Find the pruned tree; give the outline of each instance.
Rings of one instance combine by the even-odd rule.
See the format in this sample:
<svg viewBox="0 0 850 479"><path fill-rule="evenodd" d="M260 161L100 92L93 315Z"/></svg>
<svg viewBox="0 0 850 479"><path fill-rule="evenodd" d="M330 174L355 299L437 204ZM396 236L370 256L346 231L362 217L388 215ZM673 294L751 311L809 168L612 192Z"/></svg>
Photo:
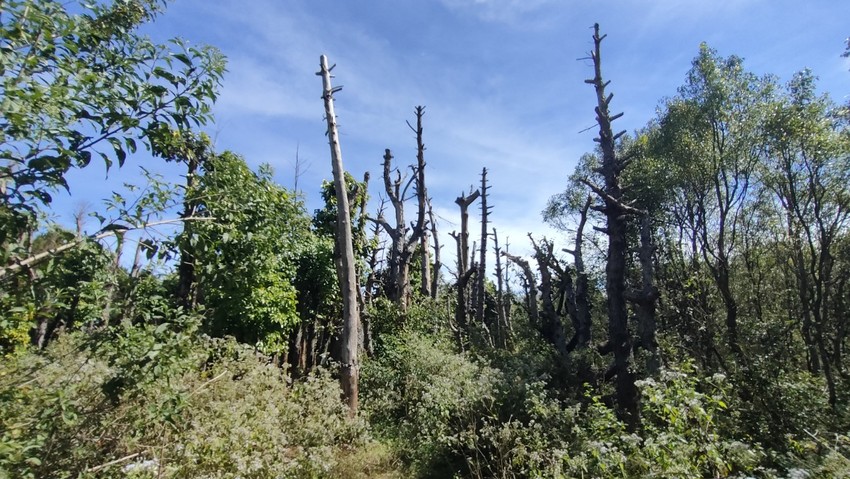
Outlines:
<svg viewBox="0 0 850 479"><path fill-rule="evenodd" d="M420 292L423 297L431 296L432 277L430 254L430 240L429 235L430 229L425 225L433 221L433 215L425 216L430 209L430 204L425 179L425 167L422 117L424 113L424 106L417 106L415 109L416 123L415 127L408 122L408 126L413 130L416 136L417 150L416 180L414 186L417 202L417 221L422 223L419 238L419 252L421 256L420 265Z"/></svg>
<svg viewBox="0 0 850 479"><path fill-rule="evenodd" d="M468 334L469 315L468 282L476 272L470 265L471 257L469 249L469 215L468 210L472 203L480 197L480 190L476 190L467 195L463 193L454 201L460 207L461 219L461 233L453 232L449 234L455 239L457 246L457 280L456 284L457 294L457 299L455 313L455 320L461 337L465 338ZM466 339L462 339L460 343L464 343Z"/></svg>
<svg viewBox="0 0 850 479"><path fill-rule="evenodd" d="M360 321L357 297L358 281L356 271L349 204L347 194L338 194L337 234L336 239L340 251L342 267L339 282L343 298L343 326L340 352L341 368L340 383L352 417L356 414L358 407L358 387L359 373L358 350L358 330ZM334 66L328 67L327 56L320 55L320 71L316 74L322 77L325 113L335 189L339 192L347 192L334 107L334 95L341 87L334 88L331 83L331 71Z"/></svg>
<svg viewBox="0 0 850 479"><path fill-rule="evenodd" d="M606 284L608 327L608 343L600 350L613 353L614 360L607 376L616 378L616 399L618 416L631 427L636 427L639 417L634 373L630 370L629 361L631 346L626 299L626 258L628 250L626 216L642 212L624 203L623 190L620 184L620 175L632 159L628 156L619 156L615 144L626 132L613 133L612 122L621 117L622 113L610 115L609 106L614 94L605 93L609 82L602 79L601 43L606 36L599 33L599 25L595 23L593 37L594 47L590 54L594 69L594 77L584 81L593 86L596 94L597 105L595 109L597 123L599 127L598 137L593 140L599 143L602 154L602 160L598 172L604 179L604 184L600 186L587 179L583 181L600 198L602 205L592 207L605 214L606 226L598 229L608 237L608 244L606 268Z"/></svg>
<svg viewBox="0 0 850 479"><path fill-rule="evenodd" d="M505 281L505 269L502 262L502 251L500 247L496 228L493 228L492 232L494 244L496 287L496 304L498 321L494 333L496 345L506 349L512 340L513 333L508 310L509 298L506 302L504 287Z"/></svg>
<svg viewBox="0 0 850 479"><path fill-rule="evenodd" d="M388 221L381 215L372 220L383 227L390 239L391 246L388 258L389 273L386 290L388 297L405 311L409 305L411 289L409 274L410 263L416 250L424 245L427 251L428 242L423 240L427 233L426 215L428 198L425 177L424 145L422 137L422 119L425 107L417 106L415 112L417 119L417 127L411 126L417 137L417 164L411 167L413 174L406 180L399 170L392 167L392 154L389 148L385 150L383 165L383 178L385 192L394 212L395 226L390 225ZM414 189L417 202L416 221L408 225L405 219L404 205L411 185ZM430 268L427 273L429 283L426 289L423 281L421 287L430 291ZM430 264L426 254L423 259Z"/></svg>
<svg viewBox="0 0 850 479"><path fill-rule="evenodd" d="M476 322L486 329L488 336L490 336L489 325L486 324L485 301L486 266L487 244L487 239L489 232L489 214L492 208L487 201L489 187L487 183L487 169L482 167L480 195L481 225L481 232L479 248L479 258L477 280L475 286L476 290L475 299L476 299L475 306Z"/></svg>
<svg viewBox="0 0 850 479"><path fill-rule="evenodd" d="M521 257L513 255L505 251L501 254L519 267L523 273L523 280L525 288L525 304L530 324L535 329L539 329L539 316L537 298L537 287L536 278L528 261Z"/></svg>

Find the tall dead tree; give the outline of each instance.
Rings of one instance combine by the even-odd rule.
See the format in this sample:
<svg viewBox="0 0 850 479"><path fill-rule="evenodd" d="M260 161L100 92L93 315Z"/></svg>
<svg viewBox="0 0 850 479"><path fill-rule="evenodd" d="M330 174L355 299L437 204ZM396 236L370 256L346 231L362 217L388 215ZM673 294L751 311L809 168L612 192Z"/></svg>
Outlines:
<svg viewBox="0 0 850 479"><path fill-rule="evenodd" d="M408 121L408 126L413 130L416 136L417 148L417 159L415 189L417 201L417 207L418 217L424 222L430 219L425 217L429 204L425 179L425 168L422 118L424 114L424 106L415 106L416 125L414 128ZM419 239L419 247L421 258L420 271L421 275L420 282L420 292L424 298L431 295L431 264L429 250L430 246L429 229L423 226Z"/></svg>
<svg viewBox="0 0 850 479"><path fill-rule="evenodd" d="M485 301L486 266L487 242L489 218L489 214L492 208L487 204L488 192L490 188L487 184L487 169L483 167L481 175L481 183L480 194L481 200L480 204L481 214L481 232L479 248L480 257L478 266L479 270L476 283L476 301L475 305L476 319L477 323L486 328Z"/></svg>
<svg viewBox="0 0 850 479"><path fill-rule="evenodd" d="M616 400L618 417L633 429L639 421L635 378L629 367L629 358L631 350L631 339L629 331L625 279L627 250L627 215L642 213L640 211L624 203L620 175L631 159L627 157L619 157L616 150L616 142L625 132L613 133L612 122L621 117L622 113L611 115L608 109L614 94L606 94L606 88L609 83L603 80L601 68L601 44L606 35L599 35L599 25L595 23L593 36L594 48L589 54L594 66L594 77L584 81L594 87L597 101L595 111L600 135L593 140L599 143L602 153L602 164L597 171L604 179L604 185L600 186L588 180L584 181L602 201L602 205L595 208L606 216L606 226L598 229L608 236L608 246L606 270L606 289L609 336L607 346L600 349L605 352L611 351L615 358L607 376L616 378Z"/></svg>
<svg viewBox="0 0 850 479"><path fill-rule="evenodd" d="M402 176L400 171L392 167L392 154L389 148L385 150L383 166L383 176L385 191L394 212L396 226L391 226L382 215L372 220L383 227L390 238L391 244L388 261L390 275L387 286L387 296L404 310L409 306L410 290L409 270L411 261L416 249L422 245L421 241L426 232L427 190L425 182L424 144L422 138L422 118L425 107L419 106L414 110L417 117L417 128L412 127L417 135L417 164L411 167L413 174L406 180ZM412 185L416 193L417 203L417 220L409 225L405 222L404 202L408 199L407 194Z"/></svg>
<svg viewBox="0 0 850 479"><path fill-rule="evenodd" d="M508 314L504 291L505 275L503 264L501 260L502 254L498 239L497 231L494 227L492 232L494 243L495 265L496 269L495 273L497 282L496 299L497 316L498 320L494 333L496 345L506 349L511 340L513 333Z"/></svg>
<svg viewBox="0 0 850 479"><path fill-rule="evenodd" d="M357 297L358 286L353 245L351 218L347 194L338 194L336 240L341 258L341 274L338 279L343 298L343 326L340 349L341 373L340 378L342 390L349 407L349 414L354 417L358 408L358 386L359 374L358 351L358 330L360 321ZM322 77L327 134L330 148L335 191L340 192L347 192L335 113L333 95L342 87L332 87L330 73L333 67L328 67L327 56L320 55L320 71L316 74Z"/></svg>
<svg viewBox="0 0 850 479"><path fill-rule="evenodd" d="M534 329L539 329L539 316L537 300L537 288L536 279L529 263L524 259L520 257L512 255L507 252L502 252L502 256L506 257L510 261L519 266L523 273L526 295L526 307L530 324Z"/></svg>

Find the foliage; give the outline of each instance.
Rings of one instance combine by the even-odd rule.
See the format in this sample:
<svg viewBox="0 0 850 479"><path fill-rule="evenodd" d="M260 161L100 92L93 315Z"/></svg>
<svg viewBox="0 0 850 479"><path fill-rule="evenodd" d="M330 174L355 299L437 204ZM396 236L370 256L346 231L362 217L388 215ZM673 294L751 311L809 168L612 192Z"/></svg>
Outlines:
<svg viewBox="0 0 850 479"><path fill-rule="evenodd" d="M2 104L0 120L0 156L4 161L0 176L5 185L3 192L4 220L12 219L33 210L38 203L49 204L52 200L49 190L55 187L68 187L64 176L71 167L85 167L95 155L101 157L109 167L116 159L120 165L137 148L137 139L156 152L157 139L172 129L183 129L208 122L211 101L215 100L224 65L221 55L215 49L190 47L178 39L159 46L134 32L142 23L152 20L165 3L158 0L136 0L84 3L75 8L57 1L12 0L4 3L0 39L0 73L2 77ZM14 234L5 220L0 243L5 243Z"/></svg>
<svg viewBox="0 0 850 479"><path fill-rule="evenodd" d="M280 352L285 345L286 334L297 321L295 279L301 245L309 235L309 221L300 202L289 192L272 182L270 169L264 167L257 173L252 172L241 157L228 152L210 158L189 197L199 205L197 214L214 219L193 224L190 240L197 265L197 273L204 303L209 310L208 330L215 335L232 335L241 341L259 345L265 352Z"/></svg>
<svg viewBox="0 0 850 479"><path fill-rule="evenodd" d="M489 414L494 402L493 392L497 382L496 371L476 363L463 356L452 353L448 347L424 336L413 334L388 340L380 359L366 363L361 380L364 407L377 433L394 440L394 444L403 461L419 474L434 477L448 477L462 470L467 447L483 417Z"/></svg>
<svg viewBox="0 0 850 479"><path fill-rule="evenodd" d="M229 340L213 340L192 334L191 321L175 318L157 327L114 327L94 341L79 334L65 335L43 355L28 354L4 363L0 380L0 424L0 477L124 477L132 470L135 477L334 477L338 458L359 453L364 467L386 468L386 459L355 452L367 447L368 436L362 422L348 420L335 381L324 371L302 382L290 384L279 370L244 346Z"/></svg>

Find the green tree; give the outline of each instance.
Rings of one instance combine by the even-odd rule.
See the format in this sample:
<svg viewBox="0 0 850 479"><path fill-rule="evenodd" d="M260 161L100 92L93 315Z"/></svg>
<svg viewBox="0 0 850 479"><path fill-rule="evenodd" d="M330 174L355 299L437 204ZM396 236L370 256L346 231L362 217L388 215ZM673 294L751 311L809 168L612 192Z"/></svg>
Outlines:
<svg viewBox="0 0 850 479"><path fill-rule="evenodd" d="M850 224L850 139L843 130L846 126L836 107L828 97L815 94L815 77L809 71L802 71L787 85L787 93L774 103L767 124L767 142L764 181L775 194L778 218L783 230L779 241L789 253L799 308L794 308L801 319L801 333L806 346L809 371L816 374L822 371L829 387L829 401L834 405L837 401L835 369L842 370L842 349L847 332L845 307L835 308L834 303L841 300L839 285L843 285L839 272L841 239L847 235Z"/></svg>
<svg viewBox="0 0 850 479"><path fill-rule="evenodd" d="M729 349L741 357L741 343L738 330L739 302L733 290L733 253L740 234L742 215L752 198L753 179L759 160L760 130L764 107L773 90L773 81L770 77L761 78L744 70L742 60L734 56L723 58L703 43L678 95L668 102L659 121L661 147L657 151L676 179L671 207L675 221L680 225L682 237L689 238L693 259L708 270L724 307L726 340Z"/></svg>
<svg viewBox="0 0 850 479"><path fill-rule="evenodd" d="M294 195L273 182L271 169L264 165L257 173L250 170L242 158L229 152L209 158L195 185L187 194L198 207L196 215L210 217L211 221L199 221L194 224L186 240L193 243L195 264L201 302L207 309L208 329L215 335L234 335L239 341L256 344L269 353L279 353L285 349L287 333L299 320L296 305L297 292L294 285L299 253L305 240L309 237L309 218Z"/></svg>

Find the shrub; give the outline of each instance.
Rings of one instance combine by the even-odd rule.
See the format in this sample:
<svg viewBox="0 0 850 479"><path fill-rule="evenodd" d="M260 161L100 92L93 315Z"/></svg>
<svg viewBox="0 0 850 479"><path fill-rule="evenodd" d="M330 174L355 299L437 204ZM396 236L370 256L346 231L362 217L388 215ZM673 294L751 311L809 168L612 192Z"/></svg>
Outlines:
<svg viewBox="0 0 850 479"><path fill-rule="evenodd" d="M79 333L66 334L43 354L29 353L2 363L0 378L0 477L30 478L39 477L156 477L203 478L338 477L339 459L360 455L361 467L389 467L385 454L363 455L369 440L364 422L347 418L337 383L326 370L291 385L282 371L252 350L231 340L216 340L197 336L184 326L166 322L159 326L126 326L113 329L95 342Z"/></svg>

